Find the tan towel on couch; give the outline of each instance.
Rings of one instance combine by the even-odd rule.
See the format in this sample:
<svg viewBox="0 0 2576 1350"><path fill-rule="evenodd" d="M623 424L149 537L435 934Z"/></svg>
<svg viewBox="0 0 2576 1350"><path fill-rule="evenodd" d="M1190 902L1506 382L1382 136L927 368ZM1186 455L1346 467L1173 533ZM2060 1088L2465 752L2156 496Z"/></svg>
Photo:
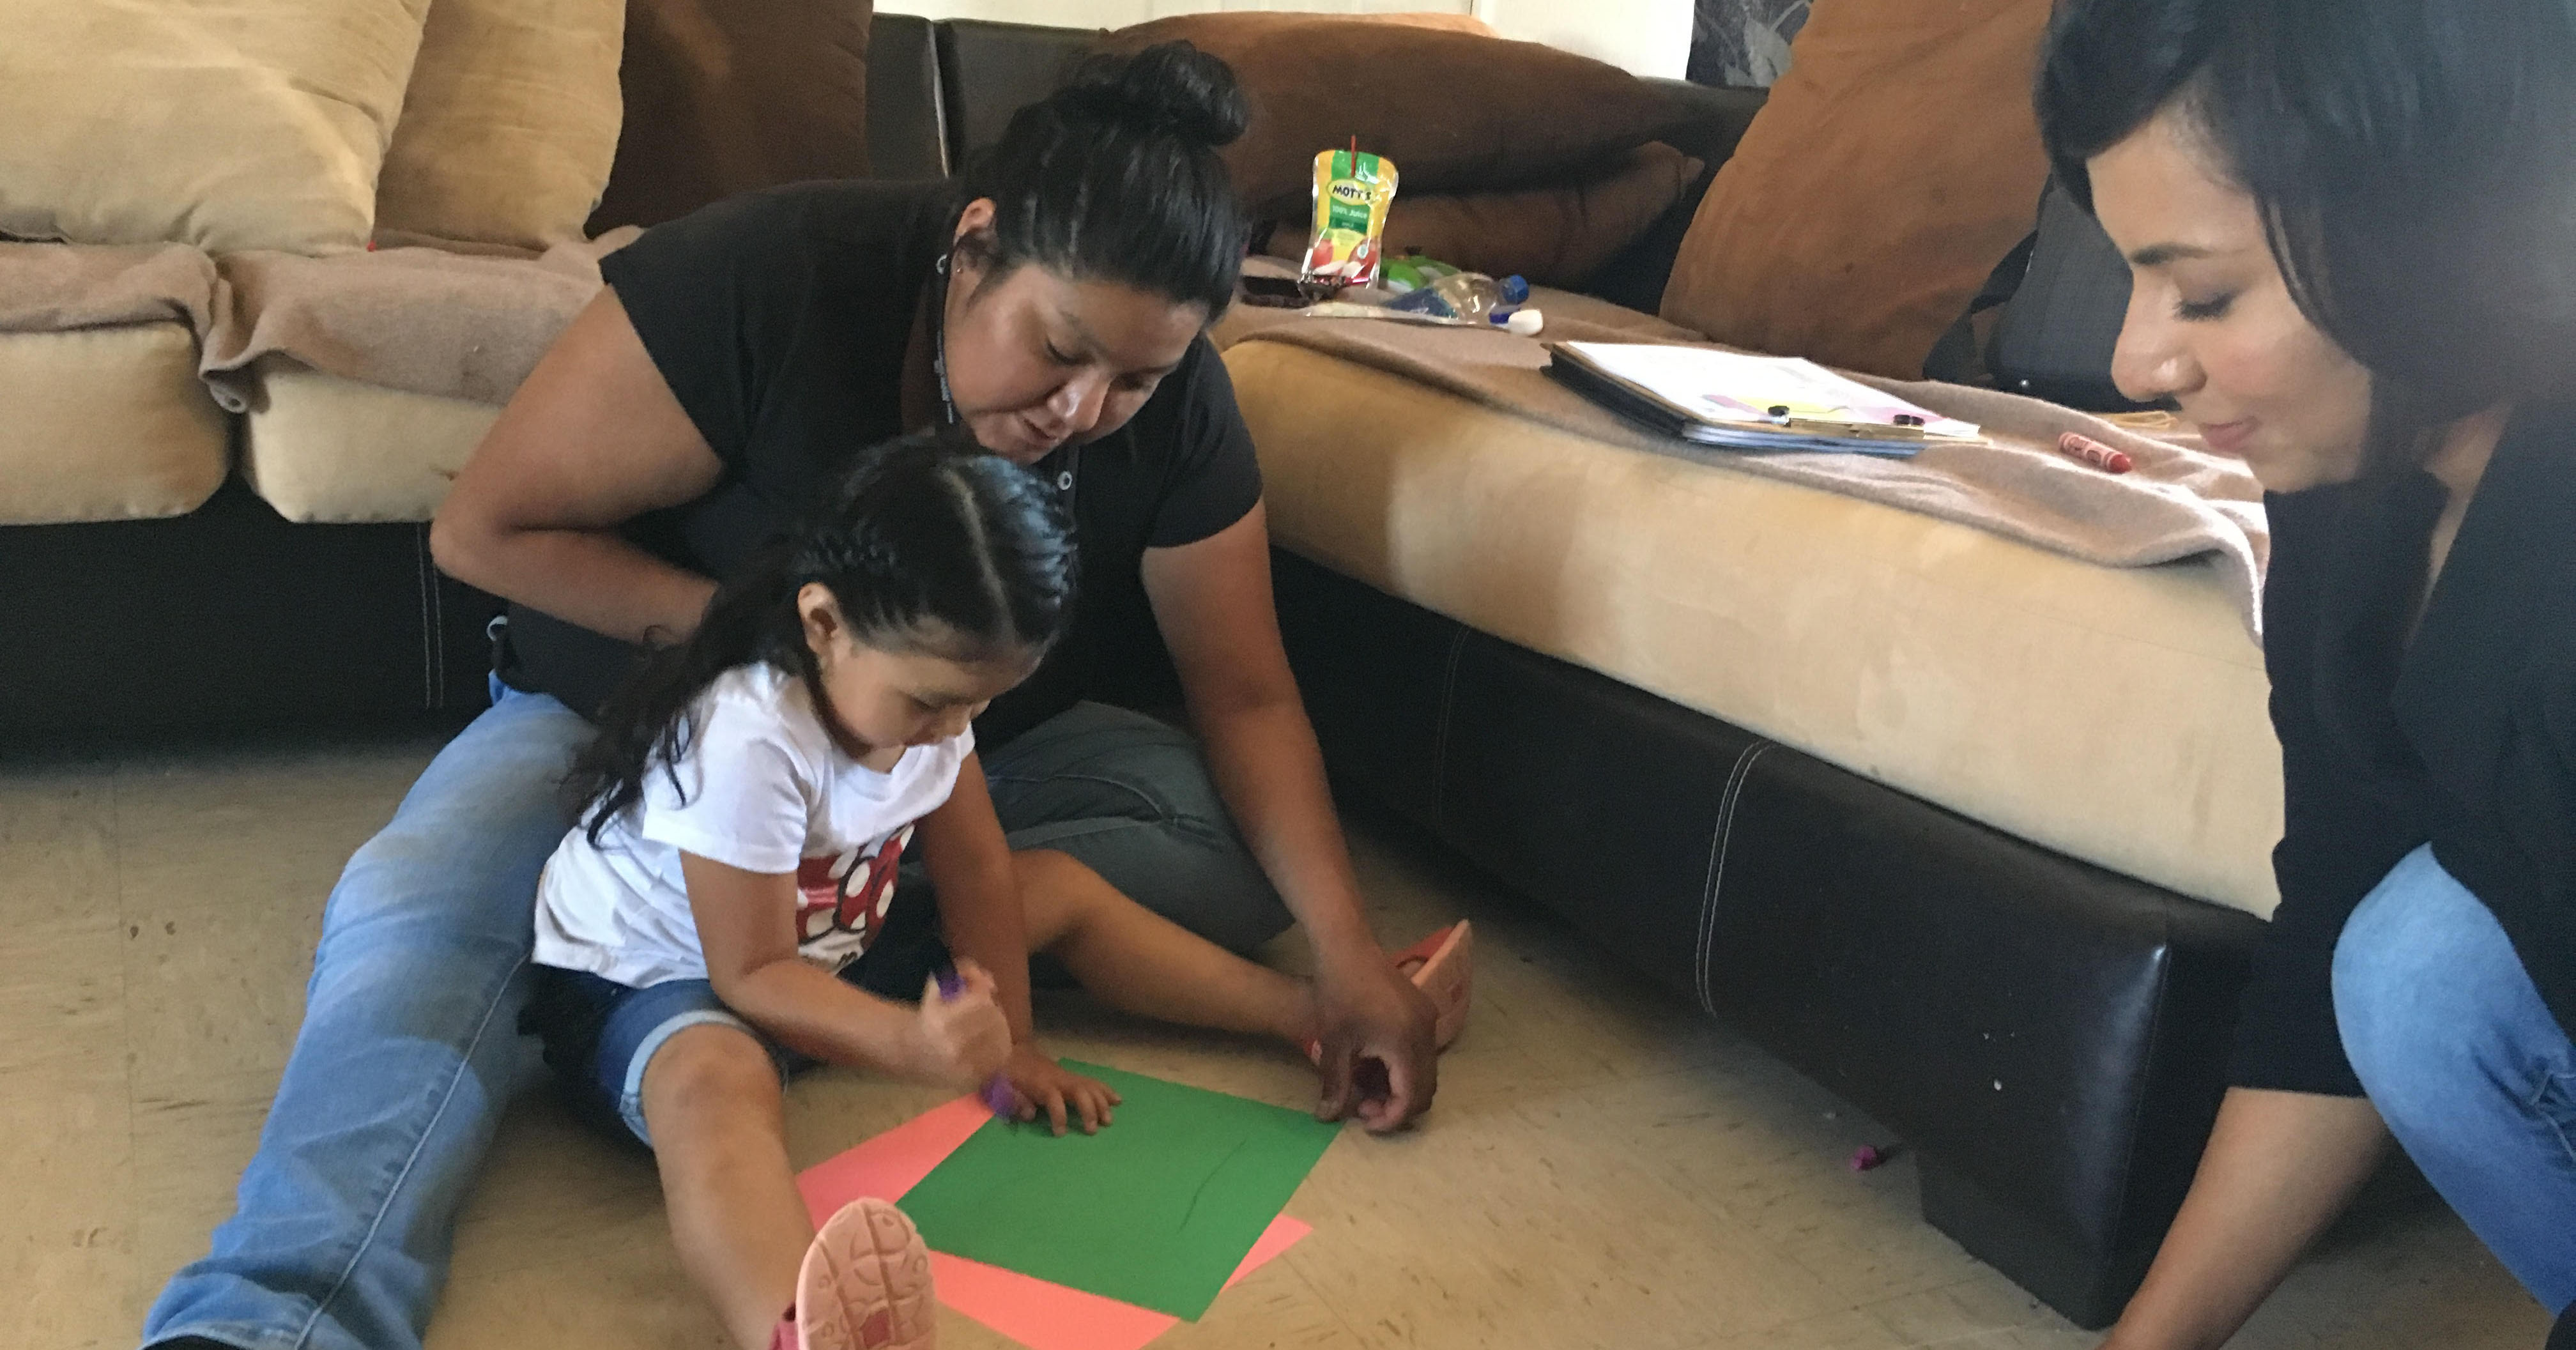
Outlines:
<svg viewBox="0 0 2576 1350"><path fill-rule="evenodd" d="M0 332L41 333L164 322L181 323L200 333L205 330L217 287L216 267L203 252L180 244L125 246L0 242Z"/></svg>
<svg viewBox="0 0 2576 1350"><path fill-rule="evenodd" d="M1991 445L1931 445L1910 460L1837 453L1748 453L1703 447L1654 433L1614 415L1542 373L1549 358L1541 342L1491 330L1432 327L1376 320L1302 318L1280 311L1244 313L1229 316L1228 341L1282 341L1389 371L1451 393L1606 442L1705 462L1884 503L1977 527L2098 565L2149 566L2209 555L2221 574L2249 632L2260 638L2259 596L2269 541L2259 485L2241 463L2209 453L2192 437L2151 438L2086 414L2015 395L1948 384L1852 376L1933 411L1979 424ZM2137 468L2124 476L2106 473L2056 453L2056 437L2073 430L2129 453ZM1610 327L1550 312L1548 340L1659 341L1667 336L1641 325Z"/></svg>
<svg viewBox="0 0 2576 1350"><path fill-rule="evenodd" d="M275 354L329 375L382 387L504 405L561 331L600 288L599 260L641 232L625 228L588 242L555 246L540 256L480 256L420 246L316 258L261 250L228 255L219 261L221 283L205 338L201 371L219 403L234 411L247 410L255 393L254 362Z"/></svg>

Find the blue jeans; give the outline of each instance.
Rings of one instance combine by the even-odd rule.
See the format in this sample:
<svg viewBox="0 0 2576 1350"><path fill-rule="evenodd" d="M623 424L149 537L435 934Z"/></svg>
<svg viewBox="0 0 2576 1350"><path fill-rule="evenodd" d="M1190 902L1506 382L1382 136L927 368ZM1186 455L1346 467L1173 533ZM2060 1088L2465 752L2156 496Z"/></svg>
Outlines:
<svg viewBox="0 0 2576 1350"><path fill-rule="evenodd" d="M507 1102L538 1070L537 1045L516 1030L532 982L528 968L536 878L567 827L556 787L593 728L553 698L495 687L496 703L445 747L406 796L389 824L354 855L327 903L301 1027L255 1155L240 1181L235 1215L213 1233L210 1253L174 1276L145 1322L146 1343L195 1335L250 1350L416 1348L445 1275L456 1215Z"/></svg>
<svg viewBox="0 0 2576 1350"><path fill-rule="evenodd" d="M176 1274L146 1320L146 1344L195 1335L246 1350L416 1350L445 1277L456 1214L510 1096L539 1075L538 1044L515 1030L531 989L533 899L540 869L567 829L556 786L593 728L554 699L496 686L496 703L438 755L381 832L353 857L327 906L303 1023L232 1218L214 1232L211 1254ZM1016 848L1054 847L1077 857L1134 898L1221 944L1248 949L1286 929L1291 918L1239 840L1188 734L1136 714L1087 704L1038 726L985 759L998 813Z"/></svg>
<svg viewBox="0 0 2576 1350"><path fill-rule="evenodd" d="M2555 1314L2576 1302L2576 1107L2576 1049L2538 994L2511 943L2484 903L2447 873L2427 845L2406 857L2355 910L2337 943L2332 974L2335 1009L2346 1052L2370 1099L2407 1153L2466 1223L2538 1301Z"/></svg>
<svg viewBox="0 0 2576 1350"><path fill-rule="evenodd" d="M1245 954L1286 930L1294 920L1243 843L1210 778L1196 740L1190 733L1136 712L1086 702L1042 724L982 758L997 814L1014 850L1050 849L1074 856L1135 901L1215 944Z"/></svg>

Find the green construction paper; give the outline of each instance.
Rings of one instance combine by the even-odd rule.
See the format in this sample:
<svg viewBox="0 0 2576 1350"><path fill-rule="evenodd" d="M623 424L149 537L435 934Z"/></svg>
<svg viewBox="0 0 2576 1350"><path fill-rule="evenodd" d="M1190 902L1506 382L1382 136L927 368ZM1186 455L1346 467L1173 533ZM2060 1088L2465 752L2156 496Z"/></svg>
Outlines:
<svg viewBox="0 0 2576 1350"><path fill-rule="evenodd" d="M1053 1136L1046 1124L990 1120L900 1200L931 1248L1190 1320L1199 1318L1338 1133L1338 1127L1304 1113L1069 1059L1064 1066L1106 1083L1123 1097L1113 1123L1094 1135Z"/></svg>

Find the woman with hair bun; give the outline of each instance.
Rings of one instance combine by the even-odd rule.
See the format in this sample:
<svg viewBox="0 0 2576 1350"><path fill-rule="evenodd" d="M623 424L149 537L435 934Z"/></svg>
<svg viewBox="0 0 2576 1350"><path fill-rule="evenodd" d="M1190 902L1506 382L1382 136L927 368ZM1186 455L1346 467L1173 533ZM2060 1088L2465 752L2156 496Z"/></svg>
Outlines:
<svg viewBox="0 0 2576 1350"><path fill-rule="evenodd" d="M1464 932L1407 976L1373 939L1272 610L1259 470L1223 366L1203 333L1231 300L1246 231L1218 150L1245 129L1248 104L1224 63L1178 42L1082 65L1065 89L1021 111L957 183L824 182L760 191L656 228L602 263L606 289L567 327L462 470L430 533L442 569L511 602L496 656L495 704L437 756L386 828L355 855L328 903L302 1029L233 1218L215 1232L211 1254L177 1274L147 1321L146 1344L416 1350L443 1277L456 1210L508 1099L537 1069L536 1041L523 1034L537 876L565 829L556 789L595 732L589 720L647 648L685 643L715 596L868 446L950 424L1053 484L1075 523L1083 590L1068 629L1031 676L978 718L973 732L1022 891L1081 905L1120 894L1237 953L1302 923L1312 947L1321 1115L1393 1131L1430 1105L1438 1042L1464 1004ZM1029 1109L1056 1115L1094 1093L1033 1048L1021 917L1007 906L947 914L910 874L898 912L936 913L949 948L990 972L1014 1044L1009 1074ZM1195 734L1122 708L1183 703Z"/></svg>

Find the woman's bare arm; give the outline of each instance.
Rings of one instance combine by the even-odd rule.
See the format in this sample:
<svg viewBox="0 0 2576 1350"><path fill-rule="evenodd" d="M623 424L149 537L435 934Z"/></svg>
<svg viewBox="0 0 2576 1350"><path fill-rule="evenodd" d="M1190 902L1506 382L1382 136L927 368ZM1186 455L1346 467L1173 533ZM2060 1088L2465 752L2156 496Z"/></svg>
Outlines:
<svg viewBox="0 0 2576 1350"><path fill-rule="evenodd" d="M630 642L679 640L693 630L715 588L713 581L652 557L615 533L616 528L648 511L693 501L717 485L723 465L665 383L612 290L603 290L569 325L504 410L460 474L431 525L431 548L438 567L461 581L589 629Z"/></svg>
<svg viewBox="0 0 2576 1350"><path fill-rule="evenodd" d="M1250 849L1306 931L1315 952L1324 1091L1319 1110L1333 1119L1355 1112L1371 1131L1393 1131L1428 1108L1436 1090L1437 1064L1431 1005L1383 956L1365 920L1359 889L1329 793L1322 756L1284 651L1272 596L1266 509L1258 504L1244 519L1205 540L1147 552L1142 577L1158 623L1175 662L1193 723L1203 738L1212 778ZM1383 1101L1361 1101L1353 1072L1364 1057L1385 1064L1391 1092Z"/></svg>
<svg viewBox="0 0 2576 1350"><path fill-rule="evenodd" d="M2389 1135L2368 1100L2236 1087L2227 1093L2188 1196L2140 1290L2105 1343L2104 1350L2213 1350L2225 1344L2283 1280L2312 1241L2344 1210L2383 1155Z"/></svg>

